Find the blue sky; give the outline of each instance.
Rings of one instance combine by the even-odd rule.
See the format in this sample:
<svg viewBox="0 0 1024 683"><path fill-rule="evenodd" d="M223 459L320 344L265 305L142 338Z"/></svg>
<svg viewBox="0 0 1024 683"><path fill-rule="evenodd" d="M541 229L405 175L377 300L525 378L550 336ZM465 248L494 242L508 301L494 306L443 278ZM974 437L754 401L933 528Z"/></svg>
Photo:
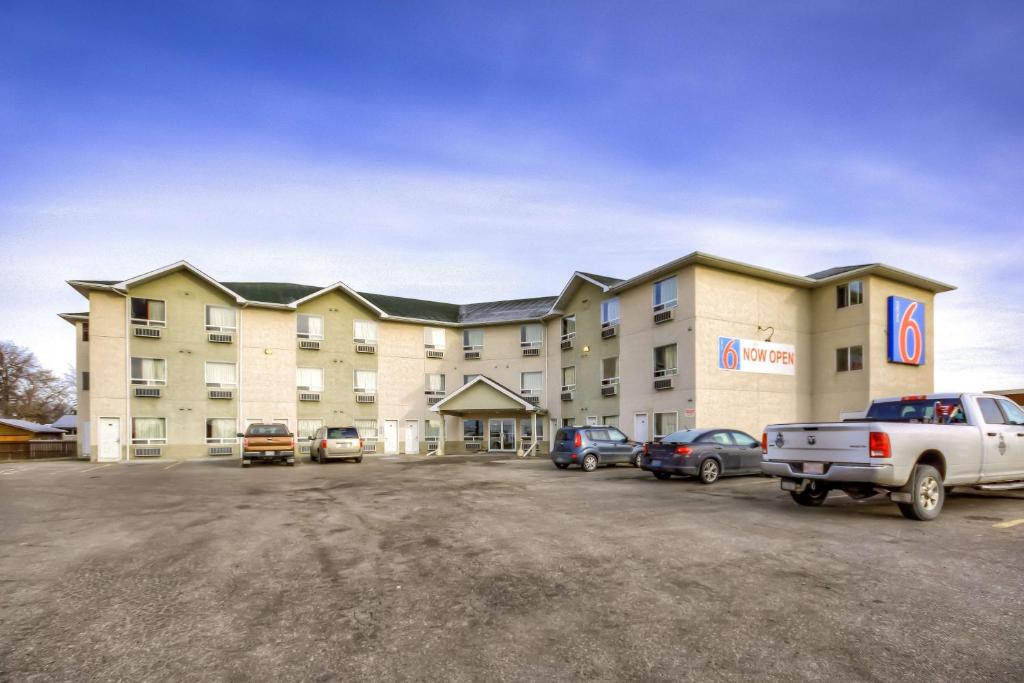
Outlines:
<svg viewBox="0 0 1024 683"><path fill-rule="evenodd" d="M341 279L358 289L462 301L557 293L574 268L627 276L697 249L803 275L833 265L882 261L961 286L938 300L936 377L938 389L1024 387L1024 368L1013 349L1024 331L1024 191L1024 6L1019 3L725 2L691 3L323 3L6 3L0 10L0 251L33 256L5 260L0 273L0 337L32 347L49 366L62 370L73 358L72 334L55 313L85 307L64 279L126 277L184 258L220 279L272 279L324 284Z"/></svg>

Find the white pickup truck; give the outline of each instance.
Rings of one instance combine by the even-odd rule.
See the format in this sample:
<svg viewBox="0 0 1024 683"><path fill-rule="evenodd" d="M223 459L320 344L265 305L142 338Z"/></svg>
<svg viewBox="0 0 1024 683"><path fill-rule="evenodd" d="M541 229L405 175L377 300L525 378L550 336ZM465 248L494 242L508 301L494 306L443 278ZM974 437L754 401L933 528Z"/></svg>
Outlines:
<svg viewBox="0 0 1024 683"><path fill-rule="evenodd" d="M856 499L882 494L896 502L905 518L930 521L940 514L947 490L955 486L969 486L984 490L1024 489L1024 409L1008 399L997 395L945 393L873 400L864 417L835 423L780 424L767 426L762 438L762 471L782 479L781 484L799 505L814 506L822 505L830 490L839 489Z"/></svg>

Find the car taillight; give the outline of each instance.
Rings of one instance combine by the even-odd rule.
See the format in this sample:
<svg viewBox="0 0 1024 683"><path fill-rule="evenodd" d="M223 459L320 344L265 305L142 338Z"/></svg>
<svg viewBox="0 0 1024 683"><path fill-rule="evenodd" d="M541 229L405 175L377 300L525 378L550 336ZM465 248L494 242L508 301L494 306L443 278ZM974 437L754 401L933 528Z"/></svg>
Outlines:
<svg viewBox="0 0 1024 683"><path fill-rule="evenodd" d="M363 443L363 439L361 438L358 440L359 448L362 449L364 445Z"/></svg>
<svg viewBox="0 0 1024 683"><path fill-rule="evenodd" d="M675 453L679 455L688 455L692 453L692 449L687 446L679 446L675 448Z"/></svg>
<svg viewBox="0 0 1024 683"><path fill-rule="evenodd" d="M321 443L321 448L325 449L328 448L327 440L325 438Z"/></svg>
<svg viewBox="0 0 1024 683"><path fill-rule="evenodd" d="M577 448L582 446L582 433L580 432L576 432L574 439L574 447L578 447Z"/></svg>
<svg viewBox="0 0 1024 683"><path fill-rule="evenodd" d="M645 442L642 447L642 452L645 456L649 454L649 446L648 442Z"/></svg>
<svg viewBox="0 0 1024 683"><path fill-rule="evenodd" d="M766 432L763 432L762 437L761 444L762 454L767 456L768 450L768 436Z"/></svg>
<svg viewBox="0 0 1024 683"><path fill-rule="evenodd" d="M869 453L871 458L891 458L891 447L889 435L883 432L870 432L869 439Z"/></svg>

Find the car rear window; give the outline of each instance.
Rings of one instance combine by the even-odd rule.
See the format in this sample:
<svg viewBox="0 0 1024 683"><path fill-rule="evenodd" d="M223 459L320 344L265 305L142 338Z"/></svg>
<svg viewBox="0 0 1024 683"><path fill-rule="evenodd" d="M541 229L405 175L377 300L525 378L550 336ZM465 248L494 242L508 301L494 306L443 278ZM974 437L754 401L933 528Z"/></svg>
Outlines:
<svg viewBox="0 0 1024 683"><path fill-rule="evenodd" d="M945 399L937 400L915 399L911 400L879 402L873 403L866 414L865 420L877 420L911 422L933 422L935 414L935 404L938 403L958 409L952 419L952 423L963 424L966 420L960 399Z"/></svg>
<svg viewBox="0 0 1024 683"><path fill-rule="evenodd" d="M354 438L358 438L358 433L356 428L352 427L346 427L342 428L329 428L327 434L327 438L332 439Z"/></svg>
<svg viewBox="0 0 1024 683"><path fill-rule="evenodd" d="M556 441L567 441L572 439L573 437L571 432L567 430L559 430L556 435Z"/></svg>
<svg viewBox="0 0 1024 683"><path fill-rule="evenodd" d="M289 435L287 427L283 425L275 424L269 425L253 425L249 427L248 434L250 436L285 436Z"/></svg>

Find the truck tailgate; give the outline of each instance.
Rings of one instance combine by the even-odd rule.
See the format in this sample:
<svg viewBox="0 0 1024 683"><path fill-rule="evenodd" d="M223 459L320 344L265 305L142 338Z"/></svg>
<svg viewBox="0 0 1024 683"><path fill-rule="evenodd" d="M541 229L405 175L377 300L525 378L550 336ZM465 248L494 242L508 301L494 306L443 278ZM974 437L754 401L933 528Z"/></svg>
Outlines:
<svg viewBox="0 0 1024 683"><path fill-rule="evenodd" d="M824 423L819 424L770 425L766 428L767 440L767 453L764 458L771 460L869 464L871 460L869 453L869 435L872 427L866 423Z"/></svg>

